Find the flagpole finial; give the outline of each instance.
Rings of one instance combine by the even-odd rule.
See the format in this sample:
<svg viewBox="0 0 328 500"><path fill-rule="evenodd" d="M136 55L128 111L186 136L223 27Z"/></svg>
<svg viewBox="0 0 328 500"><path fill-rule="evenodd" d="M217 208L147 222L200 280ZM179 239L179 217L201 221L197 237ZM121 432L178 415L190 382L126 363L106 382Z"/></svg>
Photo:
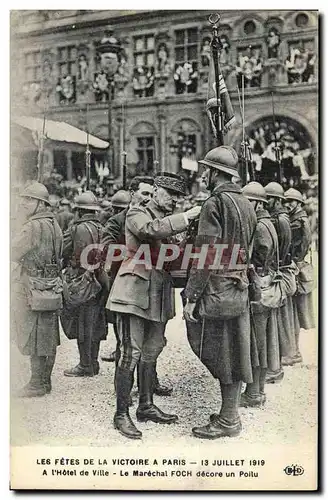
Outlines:
<svg viewBox="0 0 328 500"><path fill-rule="evenodd" d="M212 26L217 26L220 21L221 17L218 13L213 13L212 15L211 13L208 19L210 24L214 25Z"/></svg>

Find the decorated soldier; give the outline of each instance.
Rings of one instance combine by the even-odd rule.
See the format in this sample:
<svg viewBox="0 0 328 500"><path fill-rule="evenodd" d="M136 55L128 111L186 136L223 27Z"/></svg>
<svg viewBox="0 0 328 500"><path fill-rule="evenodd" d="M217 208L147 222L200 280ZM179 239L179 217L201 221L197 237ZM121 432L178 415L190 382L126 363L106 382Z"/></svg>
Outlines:
<svg viewBox="0 0 328 500"><path fill-rule="evenodd" d="M97 214L100 210L96 197L92 192L87 191L76 197L74 208L75 212L75 220L64 235L64 262L66 269L66 278L69 286L74 287L81 296L75 306L67 303L61 315L61 321L65 334L71 339L77 339L80 360L78 365L73 368L64 371L64 376L75 377L93 376L99 374L99 364L98 360L100 341L106 339L107 333L107 325L105 311L105 303L107 299L109 289L107 275L99 265L101 259L100 252L93 251L87 252L85 264L82 260L83 252L91 245L98 245L101 241L103 228L100 223ZM92 289L87 286L90 282L97 285ZM88 269L88 264L96 267L94 271Z"/></svg>
<svg viewBox="0 0 328 500"><path fill-rule="evenodd" d="M296 290L295 272L294 267L291 263L290 246L291 248L291 230L288 213L286 209L283 205L284 197L284 191L281 185L276 182L271 182L265 186L268 201L267 208L277 233L279 245L279 252L278 271L281 278L281 284L285 298L282 305L279 309L277 314L280 351L280 355L284 364L293 364L292 358L295 354L294 322L293 311L292 296ZM283 368L281 367L275 373L268 371L267 378L267 383L276 383L282 380L284 376Z"/></svg>
<svg viewBox="0 0 328 500"><path fill-rule="evenodd" d="M252 203L256 212L257 222L251 260L261 282L262 296L260 302L251 302L251 322L252 340L255 344L252 350L256 355L252 357L253 377L253 382L248 384L245 391L241 396L241 407L259 407L265 404L266 396L264 391L267 369L274 372L280 369L279 344L277 322L277 309L281 301L281 293L279 285L275 278L277 268L278 250L278 238L275 228L265 207L267 200L266 192L262 185L257 182L251 182L242 189L243 193Z"/></svg>
<svg viewBox="0 0 328 500"><path fill-rule="evenodd" d="M300 329L310 329L315 327L313 307L313 302L312 291L314 287L314 280L312 263L305 260L311 248L312 237L311 233L311 229L308 217L304 209L304 200L302 194L294 188L290 188L285 193L285 205L289 213L292 234L291 253L291 257L296 264L299 271L296 276L297 286L297 291L293 297L295 334L296 350L295 363L301 362L302 358L299 347L299 341Z"/></svg>
<svg viewBox="0 0 328 500"><path fill-rule="evenodd" d="M55 360L57 347L60 343L59 330L58 309L38 311L31 301L31 281L59 280L61 275L60 263L63 241L62 232L50 209L49 194L47 189L42 183L34 182L27 186L22 194L23 200L20 213L26 220L19 234L14 237L12 244L12 261L18 265L14 270L14 275L12 285L13 330L16 334L16 340L21 354L30 356L31 368L31 379L21 392L22 397L42 396L51 391L51 376Z"/></svg>
<svg viewBox="0 0 328 500"><path fill-rule="evenodd" d="M235 150L228 146L220 146L209 151L200 163L206 167L203 178L212 195L203 203L200 215L196 245L201 249L204 244L208 244L211 249L221 244L228 248L218 263L205 266L200 270L196 264L191 270L185 293L187 303L184 308L184 314L187 324L188 340L193 350L215 379L220 381L222 404L220 413L212 415L208 424L191 429L196 438L213 439L238 435L242 428L238 410L242 383L253 383L251 359L251 337L248 300L247 256L250 252L251 240L256 228L256 214L250 202L243 196L240 186L231 182L233 177L238 177L238 156ZM239 249L238 254L239 266L229 263L235 248Z"/></svg>
<svg viewBox="0 0 328 500"><path fill-rule="evenodd" d="M164 173L155 178L153 199L145 206L139 204L131 207L126 215L125 233L127 254L119 270L110 294L107 307L116 314L121 354L118 364L116 375L117 405L114 421L115 428L125 436L134 439L140 439L142 434L136 427L129 414L129 401L135 367L140 360L139 405L137 409L137 419L142 422L149 421L165 424L169 424L177 421L178 417L164 412L154 405L153 398L155 380L156 360L166 344L164 333L168 320L175 316L174 297L170 276L163 266L157 266L157 257L166 239L187 229L189 222L198 216L200 208L195 207L184 213L172 215L179 197L185 194L185 185L181 177L175 174ZM144 250L146 251L145 259L141 259Z"/></svg>

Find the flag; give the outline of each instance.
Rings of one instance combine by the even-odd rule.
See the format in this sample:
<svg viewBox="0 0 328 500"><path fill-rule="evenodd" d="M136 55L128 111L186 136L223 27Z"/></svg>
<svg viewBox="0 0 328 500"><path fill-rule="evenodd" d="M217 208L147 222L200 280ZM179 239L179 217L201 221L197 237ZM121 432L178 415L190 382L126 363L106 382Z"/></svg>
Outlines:
<svg viewBox="0 0 328 500"><path fill-rule="evenodd" d="M219 89L221 101L221 106L223 118L223 123L222 121L223 128L222 133L227 133L235 122L235 117L233 109L225 82L223 77L221 71L219 64L218 63L219 85ZM214 65L213 59L212 57L210 65L208 84L208 93L206 107L207 112L215 137L217 137L216 123L217 105L217 100L216 85Z"/></svg>

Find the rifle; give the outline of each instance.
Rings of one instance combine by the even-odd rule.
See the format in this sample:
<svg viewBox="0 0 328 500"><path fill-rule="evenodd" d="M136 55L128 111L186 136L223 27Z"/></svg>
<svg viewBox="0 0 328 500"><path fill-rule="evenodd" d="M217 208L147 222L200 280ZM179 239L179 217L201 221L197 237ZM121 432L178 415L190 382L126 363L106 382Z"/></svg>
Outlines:
<svg viewBox="0 0 328 500"><path fill-rule="evenodd" d="M245 98L244 91L245 93L244 80L244 74L242 74L242 100L240 96L239 86L237 84L237 89L239 101L242 123L242 131L241 154L242 172L241 177L243 186L247 184L248 177L248 173L251 181L255 181L255 175L254 164L251 147L249 143L249 139L245 133Z"/></svg>
<svg viewBox="0 0 328 500"><path fill-rule="evenodd" d="M127 161L126 163L127 157L127 153L128 152L124 151L121 153L122 157L122 175L123 181L122 179L123 185L123 190L126 190L127 178Z"/></svg>
<svg viewBox="0 0 328 500"><path fill-rule="evenodd" d="M216 102L217 112L215 118L216 135L218 146L224 145L223 130L223 114L221 98L220 94L219 61L219 55L223 47L223 46L218 33L218 27L220 19L221 18L219 14L211 14L209 17L209 22L212 26L212 36L211 47L213 59L214 67L215 80L216 96Z"/></svg>
<svg viewBox="0 0 328 500"><path fill-rule="evenodd" d="M274 99L273 92L271 92L272 100L272 107L273 125L274 129L275 145L274 149L275 153L276 162L278 165L278 169L277 182L281 184L283 179L283 170L281 154L282 150L282 146L277 144L279 143L278 142L275 127L275 118L274 103Z"/></svg>
<svg viewBox="0 0 328 500"><path fill-rule="evenodd" d="M90 181L91 161L91 152L89 146L89 133L88 112L88 104L86 108L86 113L87 137L86 150L85 154L86 174L86 190L89 191L90 189Z"/></svg>
<svg viewBox="0 0 328 500"><path fill-rule="evenodd" d="M43 121L41 137L40 135L39 140L38 152L37 169L37 173L38 171L37 178L38 182L43 182L43 175L44 147L45 131L46 121L46 116L48 108L48 97L47 93L45 93L47 97L46 99L46 103L44 107Z"/></svg>

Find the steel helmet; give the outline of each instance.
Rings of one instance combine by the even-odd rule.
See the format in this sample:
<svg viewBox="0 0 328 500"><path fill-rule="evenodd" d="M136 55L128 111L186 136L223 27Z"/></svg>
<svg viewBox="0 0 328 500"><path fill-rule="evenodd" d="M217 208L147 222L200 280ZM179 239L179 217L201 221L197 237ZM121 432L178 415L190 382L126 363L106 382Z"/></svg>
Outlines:
<svg viewBox="0 0 328 500"><path fill-rule="evenodd" d="M49 193L45 185L35 181L26 186L21 196L36 199L42 201L49 205L51 204L49 198Z"/></svg>
<svg viewBox="0 0 328 500"><path fill-rule="evenodd" d="M111 203L113 207L118 208L125 208L130 204L131 200L131 196L129 192L124 190L118 190L113 196L111 200Z"/></svg>
<svg viewBox="0 0 328 500"><path fill-rule="evenodd" d="M288 200L295 200L299 202L304 203L304 200L302 194L297 190L293 188L289 188L285 193L285 199Z"/></svg>
<svg viewBox="0 0 328 500"><path fill-rule="evenodd" d="M100 210L100 206L99 205L96 197L93 192L89 191L86 191L76 197L74 207L76 209L81 209L92 210L96 211Z"/></svg>
<svg viewBox="0 0 328 500"><path fill-rule="evenodd" d="M236 152L232 147L228 146L220 146L211 150L206 154L204 159L198 162L199 164L219 170L229 174L235 177L240 177L238 171L238 156Z"/></svg>
<svg viewBox="0 0 328 500"><path fill-rule="evenodd" d="M284 192L283 188L279 183L275 182L270 182L264 187L267 197L273 197L277 198L284 199Z"/></svg>
<svg viewBox="0 0 328 500"><path fill-rule="evenodd" d="M254 181L249 183L241 189L244 195L244 196L250 200L260 201L263 202L267 202L267 196L266 192L264 188L260 183Z"/></svg>

